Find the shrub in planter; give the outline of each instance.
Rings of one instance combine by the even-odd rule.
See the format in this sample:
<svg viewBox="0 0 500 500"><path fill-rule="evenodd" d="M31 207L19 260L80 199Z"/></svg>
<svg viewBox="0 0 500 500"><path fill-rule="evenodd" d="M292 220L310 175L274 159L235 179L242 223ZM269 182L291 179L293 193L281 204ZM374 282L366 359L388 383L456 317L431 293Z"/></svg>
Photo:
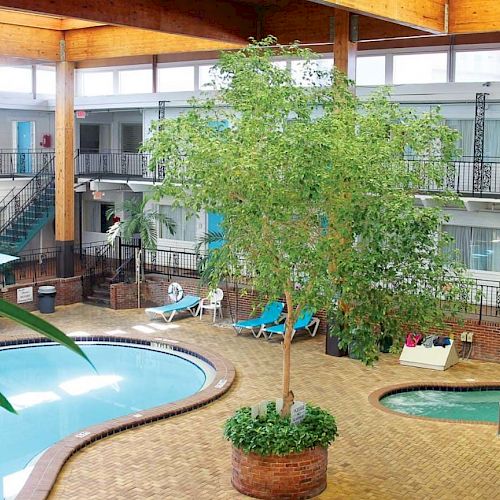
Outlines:
<svg viewBox="0 0 500 500"><path fill-rule="evenodd" d="M311 498L324 490L326 486L327 448L335 439L338 434L335 418L328 412L318 407L307 405L305 418L298 424L292 424L289 417L281 417L276 410L275 403L268 403L266 415L253 418L251 408L245 407L238 410L225 424L224 435L233 445L233 468L232 485L242 493L259 498Z"/></svg>

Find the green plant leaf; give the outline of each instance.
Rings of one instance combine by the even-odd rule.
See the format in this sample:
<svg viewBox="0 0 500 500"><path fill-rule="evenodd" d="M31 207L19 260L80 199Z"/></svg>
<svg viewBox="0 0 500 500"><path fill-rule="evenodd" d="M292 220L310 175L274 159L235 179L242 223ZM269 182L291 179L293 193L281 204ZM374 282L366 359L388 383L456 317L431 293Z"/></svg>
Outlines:
<svg viewBox="0 0 500 500"><path fill-rule="evenodd" d="M17 412L15 409L3 394L0 393L0 407L1 407L12 413L17 414Z"/></svg>
<svg viewBox="0 0 500 500"><path fill-rule="evenodd" d="M82 350L71 338L66 335L59 329L45 320L27 311L16 305L0 299L0 315L4 316L14 321L19 324L23 325L64 346L77 354L83 358L96 370L94 365Z"/></svg>

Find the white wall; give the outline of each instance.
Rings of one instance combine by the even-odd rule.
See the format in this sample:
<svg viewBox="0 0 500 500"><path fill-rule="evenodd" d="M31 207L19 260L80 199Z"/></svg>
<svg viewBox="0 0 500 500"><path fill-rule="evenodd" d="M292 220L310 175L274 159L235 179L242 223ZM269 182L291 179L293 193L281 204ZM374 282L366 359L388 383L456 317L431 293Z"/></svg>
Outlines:
<svg viewBox="0 0 500 500"><path fill-rule="evenodd" d="M38 111L22 110L0 109L0 149L13 149L15 145L13 141L13 123L17 121L33 121L35 124L35 136L34 145L36 149L40 149L40 143L44 134L50 134L52 137L52 148L54 141L54 113L51 111Z"/></svg>
<svg viewBox="0 0 500 500"><path fill-rule="evenodd" d="M134 110L129 111L109 111L89 112L84 119L75 119L75 149L80 148L80 124L100 124L109 126L109 138L105 137L106 131L106 127L101 127L101 150L109 149L114 150L121 150L121 124L143 123L142 111Z"/></svg>

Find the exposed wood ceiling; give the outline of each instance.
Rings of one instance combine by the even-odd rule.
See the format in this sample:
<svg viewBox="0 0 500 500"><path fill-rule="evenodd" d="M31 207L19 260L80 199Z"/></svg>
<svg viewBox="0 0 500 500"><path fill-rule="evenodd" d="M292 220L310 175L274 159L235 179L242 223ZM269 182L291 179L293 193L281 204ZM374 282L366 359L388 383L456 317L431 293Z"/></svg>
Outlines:
<svg viewBox="0 0 500 500"><path fill-rule="evenodd" d="M359 41L426 36L431 33L450 34L500 32L500 0L218 0L115 0L103 6L102 0L69 1L65 0L0 0L0 57L11 57L47 61L57 61L64 57L69 61L88 61L108 58L194 52L200 53L240 47L250 38L274 34L282 44L297 40L307 44L332 44L332 21L337 8L359 13ZM65 41L65 51L61 53L61 40Z"/></svg>

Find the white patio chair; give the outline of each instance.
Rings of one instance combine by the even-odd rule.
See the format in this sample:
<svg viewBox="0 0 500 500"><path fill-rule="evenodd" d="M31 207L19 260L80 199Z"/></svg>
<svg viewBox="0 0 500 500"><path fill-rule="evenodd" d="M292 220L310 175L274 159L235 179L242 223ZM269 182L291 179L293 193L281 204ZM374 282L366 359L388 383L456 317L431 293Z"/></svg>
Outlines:
<svg viewBox="0 0 500 500"><path fill-rule="evenodd" d="M217 313L218 310L221 319L223 318L222 311L222 304L221 304L224 294L222 289L218 288L208 293L208 297L201 299L199 307L200 321L204 310L213 310L213 322L215 322Z"/></svg>

